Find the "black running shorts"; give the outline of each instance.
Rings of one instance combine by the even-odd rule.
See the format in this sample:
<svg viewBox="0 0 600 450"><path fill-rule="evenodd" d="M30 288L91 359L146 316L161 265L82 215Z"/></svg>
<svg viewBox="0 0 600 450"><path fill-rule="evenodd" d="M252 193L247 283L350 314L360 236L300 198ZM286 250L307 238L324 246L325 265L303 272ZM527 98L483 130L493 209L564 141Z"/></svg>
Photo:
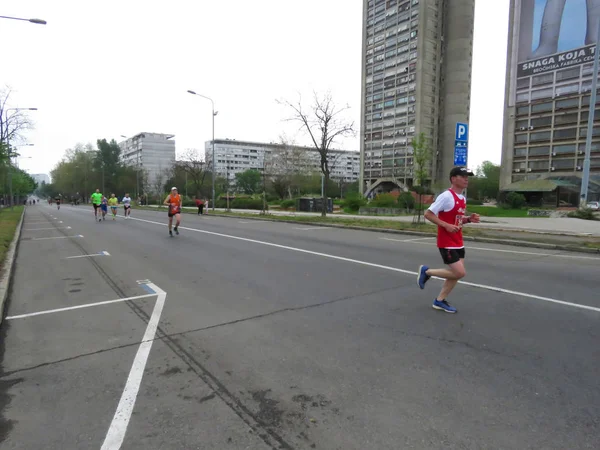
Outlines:
<svg viewBox="0 0 600 450"><path fill-rule="evenodd" d="M465 258L465 249L463 248L459 249L455 249L439 248L440 253L445 264L454 264L460 260Z"/></svg>

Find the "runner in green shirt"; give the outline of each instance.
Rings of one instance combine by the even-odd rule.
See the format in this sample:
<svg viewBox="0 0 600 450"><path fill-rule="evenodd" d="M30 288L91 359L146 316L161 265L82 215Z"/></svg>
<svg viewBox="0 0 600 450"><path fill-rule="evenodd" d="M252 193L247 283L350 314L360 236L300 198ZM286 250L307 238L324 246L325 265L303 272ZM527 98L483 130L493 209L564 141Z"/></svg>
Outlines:
<svg viewBox="0 0 600 450"><path fill-rule="evenodd" d="M91 195L91 200L93 205L94 211L95 219L98 218L97 215L98 208L99 208L102 202L102 199L103 195L101 194L99 189L96 189L96 192ZM102 219L98 219L99 221Z"/></svg>
<svg viewBox="0 0 600 450"><path fill-rule="evenodd" d="M116 220L117 209L118 205L118 199L116 198L114 193L112 193L110 198L108 200L108 205L110 206L112 215L113 215L113 220Z"/></svg>

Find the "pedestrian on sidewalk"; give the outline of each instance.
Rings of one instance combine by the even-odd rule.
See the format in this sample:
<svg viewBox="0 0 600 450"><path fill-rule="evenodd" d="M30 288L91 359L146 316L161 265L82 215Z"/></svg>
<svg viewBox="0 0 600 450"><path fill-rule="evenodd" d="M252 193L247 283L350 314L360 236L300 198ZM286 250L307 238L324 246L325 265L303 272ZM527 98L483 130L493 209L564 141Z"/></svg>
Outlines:
<svg viewBox="0 0 600 450"><path fill-rule="evenodd" d="M198 215L202 215L203 214L204 202L202 199L198 198L196 198L196 205L198 209Z"/></svg>
<svg viewBox="0 0 600 450"><path fill-rule="evenodd" d="M445 279L440 293L433 302L432 308L450 313L456 313L457 309L447 302L447 297L456 285L466 274L464 262L465 251L462 233L462 226L467 223L480 223L480 218L478 214L466 215L466 200L463 194L468 185L468 177L475 175L465 167L454 167L450 173L451 187L437 197L435 201L424 214L425 218L438 226L437 237L437 245L443 261L449 269L430 269L425 265L421 265L418 270L417 281L420 288L424 289L426 282L433 276Z"/></svg>

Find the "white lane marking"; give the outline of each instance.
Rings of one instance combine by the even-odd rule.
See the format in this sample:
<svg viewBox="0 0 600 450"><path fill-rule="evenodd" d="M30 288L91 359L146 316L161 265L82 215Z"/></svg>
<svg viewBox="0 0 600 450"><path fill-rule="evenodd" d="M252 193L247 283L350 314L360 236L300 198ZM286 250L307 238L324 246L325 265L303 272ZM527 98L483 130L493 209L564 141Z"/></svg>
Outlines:
<svg viewBox="0 0 600 450"><path fill-rule="evenodd" d="M437 239L434 237L426 237L424 238L408 239L404 240L388 238L378 238L381 240L391 241L398 242L413 242L425 240Z"/></svg>
<svg viewBox="0 0 600 450"><path fill-rule="evenodd" d="M307 250L264 241L230 235L209 231L179 226L179 228L204 234L223 237L287 250L343 261L376 268L407 274L413 276L418 274L416 272L392 267L338 256L324 253ZM459 280L459 284L497 292L535 299L547 302L600 312L600 308L579 304L568 302L547 297L509 290L492 286L479 284ZM167 224L143 219L135 218L134 220L163 226ZM432 278L440 279L435 277Z"/></svg>
<svg viewBox="0 0 600 450"><path fill-rule="evenodd" d="M82 255L72 256L64 258L65 259L69 259L84 258L89 257L106 256L110 256L110 254L106 251L101 251L101 252L93 254Z"/></svg>
<svg viewBox="0 0 600 450"><path fill-rule="evenodd" d="M252 222L244 221L240 221L237 223L243 224L247 224Z"/></svg>
<svg viewBox="0 0 600 450"><path fill-rule="evenodd" d="M42 315L74 310L105 305L117 303L151 297L153 297L157 294L146 294L143 295L106 301L99 302L88 304L78 305L70 307L61 308L30 313L13 316L9 316L4 319L8 320L12 320L25 318Z"/></svg>
<svg viewBox="0 0 600 450"><path fill-rule="evenodd" d="M533 256L555 257L559 258L578 259L593 260L600 261L600 257L572 255L556 254L533 252L521 251L509 250L486 248L466 246L466 250L474 250L495 252L517 254ZM413 242L417 240L400 240L388 238L378 238L382 240L400 242ZM429 244L422 242L416 242L422 244Z"/></svg>
<svg viewBox="0 0 600 450"><path fill-rule="evenodd" d="M145 285L155 292L158 297L156 301L155 306L149 321L141 343L135 357L122 395L103 444L100 450L118 450L122 445L133 410L148 358L155 336L167 294L153 283L149 283Z"/></svg>
<svg viewBox="0 0 600 450"><path fill-rule="evenodd" d="M52 237L36 238L30 239L34 241L39 240L59 239L78 238L82 238L85 236L81 235L75 235L71 236L66 236Z"/></svg>
<svg viewBox="0 0 600 450"><path fill-rule="evenodd" d="M65 227L53 227L47 228L29 229L25 229L22 231L38 231L51 230L70 229L72 228L69 226Z"/></svg>
<svg viewBox="0 0 600 450"><path fill-rule="evenodd" d="M323 229L327 229L331 227L295 227L293 229L297 230L306 231Z"/></svg>

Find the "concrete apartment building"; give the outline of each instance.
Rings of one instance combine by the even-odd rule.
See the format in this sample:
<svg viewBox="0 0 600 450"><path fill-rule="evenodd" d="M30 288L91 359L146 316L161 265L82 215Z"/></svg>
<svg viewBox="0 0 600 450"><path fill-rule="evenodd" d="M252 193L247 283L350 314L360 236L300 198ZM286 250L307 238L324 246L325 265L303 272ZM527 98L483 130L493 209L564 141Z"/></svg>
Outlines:
<svg viewBox="0 0 600 450"><path fill-rule="evenodd" d="M432 152L429 183L434 187L438 181L444 182L454 163L455 130L457 122L468 123L470 110L471 72L474 18L474 0L363 0L362 84L361 145L361 164L360 187L364 196L413 186L414 162L411 139L422 132L429 141Z"/></svg>
<svg viewBox="0 0 600 450"><path fill-rule="evenodd" d="M501 190L523 192L530 202L561 205L578 205L584 162L596 35L593 11L587 11L586 2L566 2L563 9L549 8L547 3L539 0L511 0L506 78L501 177ZM590 179L588 200L598 200L600 196L600 109L595 106L590 165Z"/></svg>
<svg viewBox="0 0 600 450"><path fill-rule="evenodd" d="M146 189L152 190L158 176L171 166L174 162L176 156L174 135L170 134L154 133L142 132L119 143L121 150L121 161L125 164L134 167L138 167L140 171L146 172L148 176L147 185Z"/></svg>
<svg viewBox="0 0 600 450"><path fill-rule="evenodd" d="M216 172L219 176L228 177L230 182L235 183L235 174L251 169L263 170L265 163L269 166L269 174L277 174L284 170L283 166L289 166L291 162L300 173L320 173L320 157L317 151L312 147L292 146L286 146L279 144L242 141L226 139L222 140L215 139L215 146ZM331 179L351 183L358 180L360 169L360 157L357 151L330 150ZM205 146L205 160L209 168L212 166L212 141L206 141ZM282 162L281 158L289 158Z"/></svg>

